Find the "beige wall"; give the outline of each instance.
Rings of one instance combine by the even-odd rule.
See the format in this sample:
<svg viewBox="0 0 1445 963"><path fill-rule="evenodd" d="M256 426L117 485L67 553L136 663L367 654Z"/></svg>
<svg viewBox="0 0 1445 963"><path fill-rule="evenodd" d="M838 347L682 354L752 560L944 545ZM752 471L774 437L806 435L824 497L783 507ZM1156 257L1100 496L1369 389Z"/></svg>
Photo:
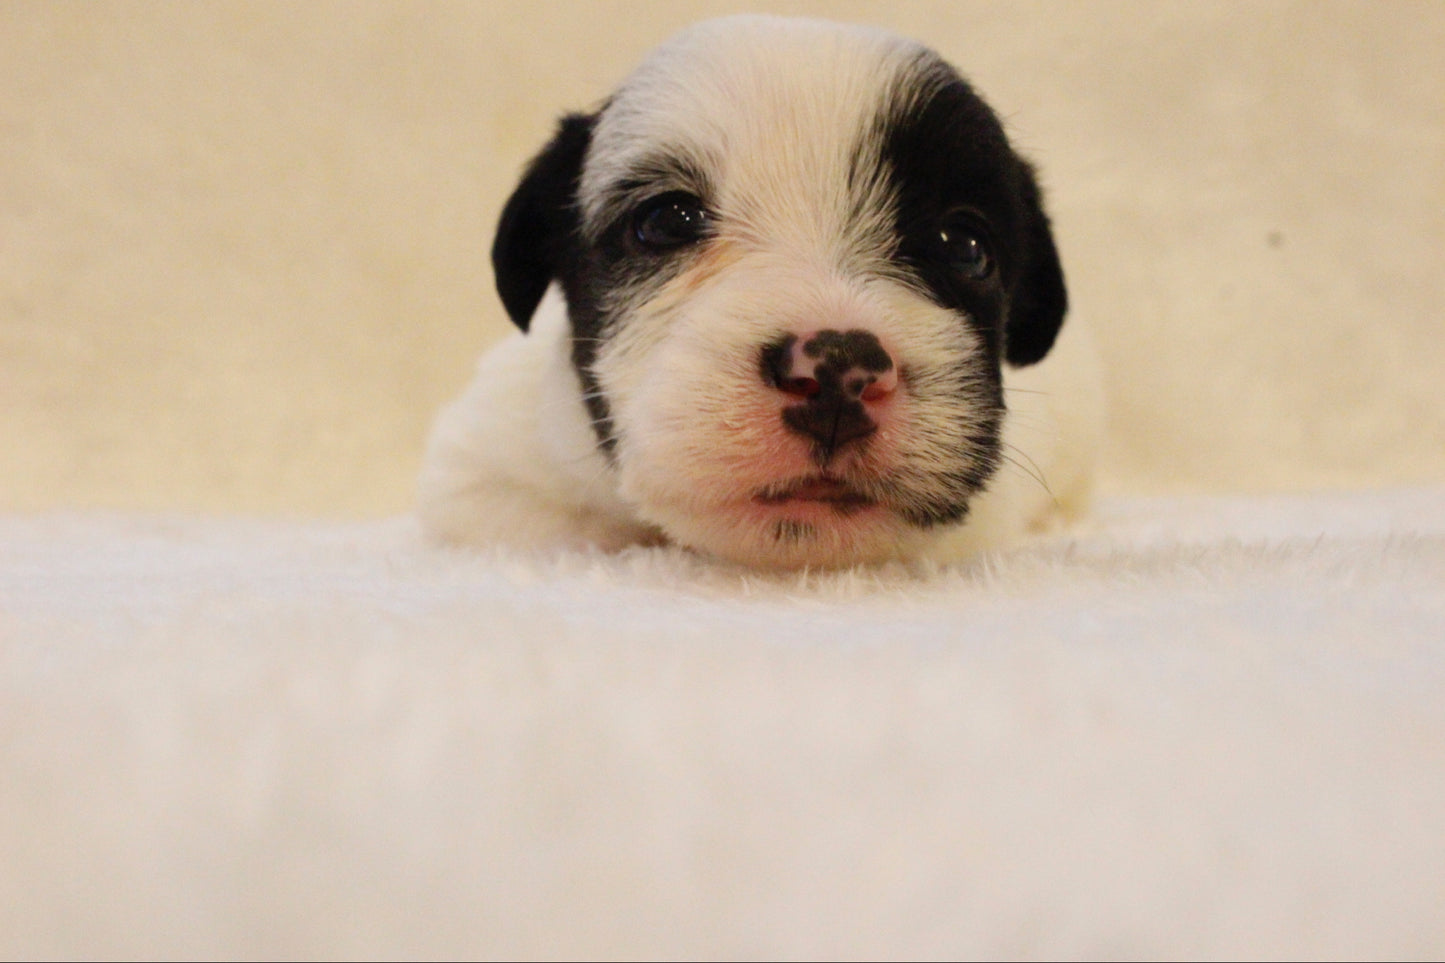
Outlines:
<svg viewBox="0 0 1445 963"><path fill-rule="evenodd" d="M648 48L686 20L746 5L677 1L651 3L0 3L0 511L80 506L370 514L405 510L430 413L462 384L480 348L505 330L485 259L492 225L514 175L562 109L588 106ZM1111 371L1115 421L1109 475L1116 490L1274 489L1445 481L1445 3L889 3L769 4L769 8L886 24L934 44L977 81L1045 172L1077 311L1095 324Z"/></svg>

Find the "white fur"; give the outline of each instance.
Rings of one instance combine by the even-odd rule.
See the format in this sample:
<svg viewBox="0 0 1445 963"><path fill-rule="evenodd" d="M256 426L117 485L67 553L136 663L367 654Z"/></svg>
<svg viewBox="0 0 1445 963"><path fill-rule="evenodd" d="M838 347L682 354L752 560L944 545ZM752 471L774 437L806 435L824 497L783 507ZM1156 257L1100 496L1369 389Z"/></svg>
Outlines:
<svg viewBox="0 0 1445 963"><path fill-rule="evenodd" d="M848 182L858 130L901 83L908 90L904 71L918 47L877 31L771 18L731 18L690 29L648 59L601 114L579 187L585 237L595 242L602 225L635 201L610 188L641 160L663 149L713 184L718 233L688 267L657 290L615 292L626 319L599 346L593 371L610 405L617 444L613 461L601 455L569 357L567 308L555 286L534 316L529 334L513 336L484 357L472 384L437 420L421 481L420 513L427 530L446 541L526 547L673 541L751 565L836 565L922 555L947 558L1006 542L1078 509L1087 492L1097 437L1099 401L1091 349L1075 318L1043 364L1006 375L1005 465L972 504L966 525L919 530L880 506L845 514L826 504L760 505L755 493L816 471L807 445L780 420L784 399L758 377L758 347L779 336L823 327L872 331L913 378L886 406L869 444L844 450L830 469L860 486L901 479L921 496L933 493L939 468L956 456L947 429L978 417L975 401L930 379L930 373L976 362L982 346L958 316L927 299L889 262L888 184ZM647 184L646 192L701 189L681 181ZM805 534L780 540L780 518Z"/></svg>

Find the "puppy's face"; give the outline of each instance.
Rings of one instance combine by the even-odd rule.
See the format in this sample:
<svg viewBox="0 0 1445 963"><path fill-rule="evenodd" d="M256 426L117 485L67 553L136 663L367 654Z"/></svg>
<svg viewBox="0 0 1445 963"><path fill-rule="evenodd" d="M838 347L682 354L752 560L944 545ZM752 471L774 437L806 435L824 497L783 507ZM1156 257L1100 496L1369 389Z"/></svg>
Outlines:
<svg viewBox="0 0 1445 963"><path fill-rule="evenodd" d="M618 490L640 516L683 544L754 565L841 565L899 555L940 527L960 522L998 466L1002 418L1001 363L1030 364L1048 352L1065 312L1064 282L1030 169L1013 153L995 116L950 67L924 48L888 35L808 21L735 17L696 26L656 52L595 115L568 117L508 203L493 252L500 294L514 320L524 327L547 286L559 281L571 316L572 353L597 441L616 473Z"/></svg>

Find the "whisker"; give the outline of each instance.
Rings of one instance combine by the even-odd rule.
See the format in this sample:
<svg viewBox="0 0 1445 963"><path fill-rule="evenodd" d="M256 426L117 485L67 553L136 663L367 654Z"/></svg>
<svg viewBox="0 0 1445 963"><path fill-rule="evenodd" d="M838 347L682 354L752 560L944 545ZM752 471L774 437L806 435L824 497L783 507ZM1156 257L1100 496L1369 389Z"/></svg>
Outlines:
<svg viewBox="0 0 1445 963"><path fill-rule="evenodd" d="M1060 504L1058 498L1049 485L1043 472L1035 461L1023 450L1012 445L1007 445L1004 450L1000 450L1000 457L1007 463L1038 484L1046 493L1056 506Z"/></svg>
<svg viewBox="0 0 1445 963"><path fill-rule="evenodd" d="M611 467L604 458L601 463L591 475L583 481L581 488L583 493L590 493ZM586 455L568 461L573 464L579 464L586 459Z"/></svg>
<svg viewBox="0 0 1445 963"><path fill-rule="evenodd" d="M1024 428L1026 431L1041 432L1046 433L1056 431L1055 421L1047 416L1025 412L1011 411L1009 415L1009 428Z"/></svg>
<svg viewBox="0 0 1445 963"><path fill-rule="evenodd" d="M600 389L592 392L584 392L577 395L554 399L546 402L540 407L541 411L556 410L564 406L571 407L575 399L580 400L584 405L588 400L604 398L604 394Z"/></svg>

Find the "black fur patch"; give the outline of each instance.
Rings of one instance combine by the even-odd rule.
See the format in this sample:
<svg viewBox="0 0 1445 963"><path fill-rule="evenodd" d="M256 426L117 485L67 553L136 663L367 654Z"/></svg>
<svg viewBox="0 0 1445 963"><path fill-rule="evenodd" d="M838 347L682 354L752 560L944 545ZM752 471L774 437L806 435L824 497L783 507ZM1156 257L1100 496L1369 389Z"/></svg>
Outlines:
<svg viewBox="0 0 1445 963"><path fill-rule="evenodd" d="M580 174L595 122L595 116L571 115L563 118L552 141L530 163L522 179L503 209L491 251L495 283L500 297L512 321L524 331L550 283L570 258L578 226L576 198Z"/></svg>
<svg viewBox="0 0 1445 963"><path fill-rule="evenodd" d="M922 529L961 520L967 513L970 498L985 487L1001 461L1001 432L1005 408L999 363L1021 366L1041 361L1056 340L1067 306L1063 275L1031 167L1013 152L997 116L953 69L930 54L921 54L916 66L919 85L934 92L922 100L901 95L879 120L882 161L896 201L897 258L904 269L937 304L959 313L982 340L991 363L974 362L947 377L958 397L974 399L973 428L958 437L958 464L928 484L900 485L900 514ZM993 261L992 269L978 277L958 270L940 241L946 220L961 216L977 228ZM947 494L909 501L908 490L946 490Z"/></svg>
<svg viewBox="0 0 1445 963"><path fill-rule="evenodd" d="M940 305L967 313L992 352L1017 367L1035 363L1047 355L1063 322L1068 303L1062 271L1032 168L1014 153L995 114L961 77L944 63L932 58L922 78L937 89L921 105L907 101L882 120L883 156L898 199L896 218L900 257ZM969 278L952 269L938 244L943 218L962 210L979 224L998 263L997 270L982 278Z"/></svg>
<svg viewBox="0 0 1445 963"><path fill-rule="evenodd" d="M572 329L572 361L582 384L583 400L604 451L610 453L615 445L610 408L591 369L605 320L597 294L599 287L594 281L599 261L598 253L582 242L577 198L579 181L597 115L569 115L562 120L552 141L535 157L504 209L491 253L498 292L515 325L525 331L550 282L559 281L567 298Z"/></svg>

